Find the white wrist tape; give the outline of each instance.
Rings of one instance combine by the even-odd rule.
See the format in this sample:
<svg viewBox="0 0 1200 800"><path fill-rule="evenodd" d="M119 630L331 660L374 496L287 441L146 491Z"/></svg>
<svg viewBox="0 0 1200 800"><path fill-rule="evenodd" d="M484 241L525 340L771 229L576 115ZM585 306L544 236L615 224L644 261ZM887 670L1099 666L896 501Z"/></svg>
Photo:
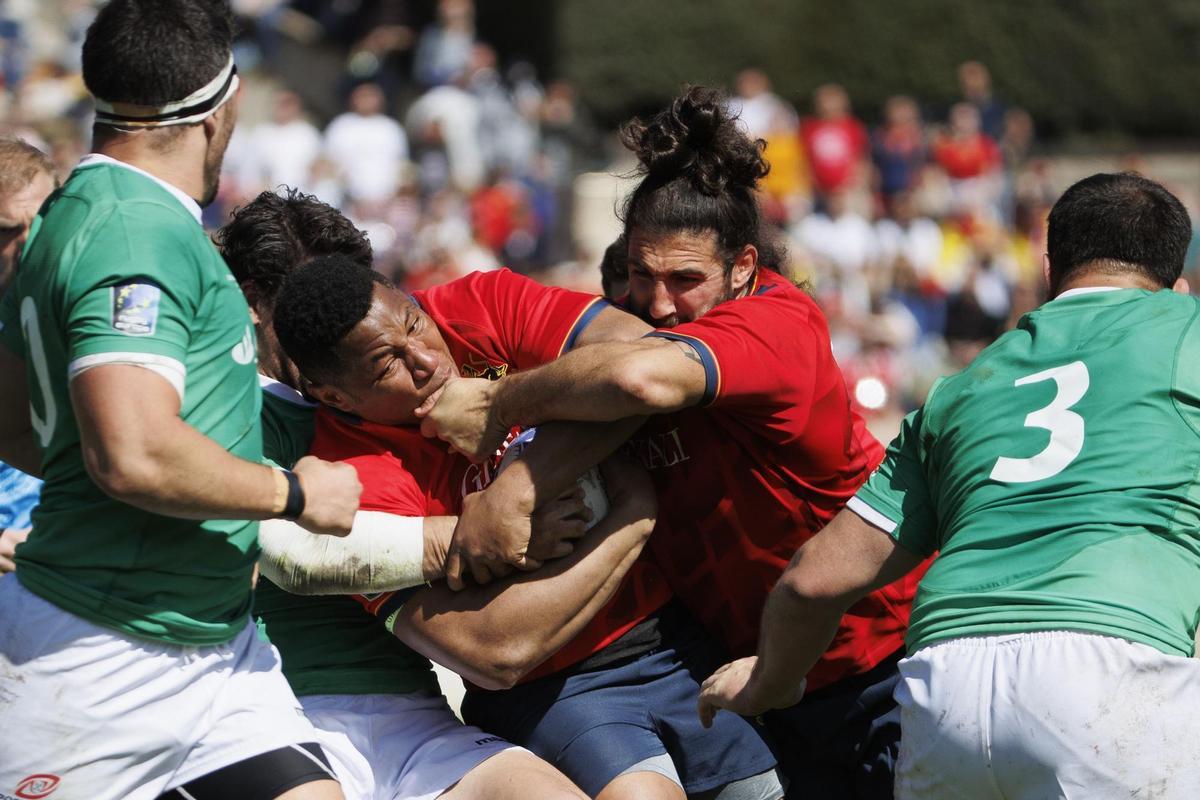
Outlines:
<svg viewBox="0 0 1200 800"><path fill-rule="evenodd" d="M302 595L370 593L403 589L423 584L424 522L422 517L406 517L382 512L358 511L351 532L347 537L314 534L288 520L274 519L260 522L259 540L262 550L259 563L263 575L286 591Z"/></svg>

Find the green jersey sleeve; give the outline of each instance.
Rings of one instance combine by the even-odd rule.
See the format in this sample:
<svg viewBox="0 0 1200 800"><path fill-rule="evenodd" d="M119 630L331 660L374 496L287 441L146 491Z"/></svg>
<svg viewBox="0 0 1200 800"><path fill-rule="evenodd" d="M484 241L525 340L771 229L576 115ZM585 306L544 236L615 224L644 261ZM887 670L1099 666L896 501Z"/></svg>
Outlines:
<svg viewBox="0 0 1200 800"><path fill-rule="evenodd" d="M914 554L925 557L938 550L936 510L931 497L922 460L921 443L924 409L919 409L906 417L897 436L888 447L883 461L847 505L850 510L890 534L897 543Z"/></svg>
<svg viewBox="0 0 1200 800"><path fill-rule="evenodd" d="M68 372L72 377L91 367L107 363L132 363L146 366L167 377L182 395L186 374L185 364L194 321L202 301L198 269L187 261L190 246L175 233L180 226L171 222L141 219L162 212L151 206L139 209L136 225L127 211L115 210L109 224L100 228L89 244L88 271L75 270L66 287L64 317L68 334L69 361Z"/></svg>

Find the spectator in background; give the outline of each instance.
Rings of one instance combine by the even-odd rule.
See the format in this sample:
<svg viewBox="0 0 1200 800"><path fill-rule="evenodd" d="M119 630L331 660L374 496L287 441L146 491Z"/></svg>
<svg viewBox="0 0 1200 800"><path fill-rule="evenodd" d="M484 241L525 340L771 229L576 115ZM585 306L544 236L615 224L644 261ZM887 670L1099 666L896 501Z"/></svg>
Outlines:
<svg viewBox="0 0 1200 800"><path fill-rule="evenodd" d="M894 197L913 188L921 167L927 159L927 150L920 112L916 101L907 96L893 96L886 101L884 112L884 123L872 135L872 156L878 171L879 189L886 211L891 213L891 204Z"/></svg>
<svg viewBox="0 0 1200 800"><path fill-rule="evenodd" d="M435 87L460 80L467 69L471 58L471 48L475 42L474 5L470 0L440 0L437 9L437 21L429 25L421 32L414 58L414 75L418 83L426 87Z"/></svg>
<svg viewBox="0 0 1200 800"><path fill-rule="evenodd" d="M999 187L998 183L1001 155L996 141L981 130L981 116L978 108L969 103L957 103L951 109L948 129L936 136L933 145L933 157L949 178L952 197L952 211L965 216L995 209Z"/></svg>
<svg viewBox="0 0 1200 800"><path fill-rule="evenodd" d="M300 97L294 92L283 90L275 93L271 121L259 125L252 130L243 155L245 170L241 178L241 190L247 194L284 185L298 188L307 191L311 189L313 165L321 155L322 147L321 133L306 117Z"/></svg>
<svg viewBox="0 0 1200 800"><path fill-rule="evenodd" d="M747 134L753 139L762 139L766 142L765 155L772 168L759 186L764 194L764 214L769 220L781 223L790 218L798 217L809 209L810 205L802 145L797 135L799 128L799 117L794 107L772 92L770 80L764 72L753 67L739 72L735 80L736 94L730 100L730 112L738 117Z"/></svg>
<svg viewBox="0 0 1200 800"><path fill-rule="evenodd" d="M752 139L761 138L766 139L773 133L786 130L796 132L799 122L796 110L788 103L773 92L769 77L759 68L747 68L738 73L735 80L735 93L730 102L730 111L740 119L747 133Z"/></svg>
<svg viewBox="0 0 1200 800"><path fill-rule="evenodd" d="M819 278L818 283L820 290L825 293L824 279L830 281L841 296L842 309L848 314L858 316L868 312L870 305L869 278L868 271L877 257L877 245L874 228L866 218L850 207L847 189L830 192L826 197L825 209L806 216L793 231L793 236L814 259Z"/></svg>
<svg viewBox="0 0 1200 800"><path fill-rule="evenodd" d="M376 202L386 200L395 194L400 182L402 163L408 160L408 146L402 126L385 113L385 97L379 85L364 83L355 88L349 97L349 109L331 121L325 132L325 149L328 156L341 172L348 194L356 201Z"/></svg>
<svg viewBox="0 0 1200 800"><path fill-rule="evenodd" d="M4 293L14 276L18 259L33 219L42 203L57 186L54 164L47 155L19 138L3 136L0 140L0 296ZM15 568L12 560L15 546L25 539L31 524L30 515L40 496L41 481L0 461L0 575Z"/></svg>
<svg viewBox="0 0 1200 800"><path fill-rule="evenodd" d="M1006 106L993 95L990 73L986 66L974 60L962 63L958 68L958 78L963 100L978 109L982 131L995 141L999 141L1004 133Z"/></svg>
<svg viewBox="0 0 1200 800"><path fill-rule="evenodd" d="M914 272L919 280L926 280L933 274L942 255L943 235L940 227L933 219L921 215L911 191L904 191L893 195L890 205L891 216L880 218L875 225L875 232L879 258L890 278L892 272L891 267L898 259L904 259Z"/></svg>
<svg viewBox="0 0 1200 800"><path fill-rule="evenodd" d="M849 96L842 86L830 83L818 87L814 94L815 117L804 120L801 126L801 135L814 187L820 199L840 190L853 188L860 177L862 163L868 152L868 137L864 125L852 115Z"/></svg>
<svg viewBox="0 0 1200 800"><path fill-rule="evenodd" d="M472 48L466 88L478 101L479 117L478 140L487 169L501 171L514 176L523 176L529 171L538 142L536 123L522 115L513 96L502 80L498 70L495 50L487 44L477 43Z"/></svg>
<svg viewBox="0 0 1200 800"><path fill-rule="evenodd" d="M486 175L485 152L480 140L481 107L479 99L457 84L443 84L430 89L412 104L405 118L405 124L415 148L421 188L428 194L447 188L469 193L481 185Z"/></svg>

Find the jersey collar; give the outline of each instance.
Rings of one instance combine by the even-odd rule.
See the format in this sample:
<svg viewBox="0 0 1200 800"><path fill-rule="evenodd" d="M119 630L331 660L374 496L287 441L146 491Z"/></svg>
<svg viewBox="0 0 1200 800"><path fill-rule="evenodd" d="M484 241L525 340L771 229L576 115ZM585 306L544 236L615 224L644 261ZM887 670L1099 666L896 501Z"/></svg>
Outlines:
<svg viewBox="0 0 1200 800"><path fill-rule="evenodd" d="M1114 291L1118 291L1127 287L1107 286L1088 286L1076 288L1063 292L1053 299L1057 300L1065 298L1090 294Z"/></svg>
<svg viewBox="0 0 1200 800"><path fill-rule="evenodd" d="M134 172L151 179L175 197L194 218L199 224L201 220L201 208L195 200L173 185L144 170L132 165L99 153L90 153L83 157L75 169L80 169L103 164L120 167Z"/></svg>
<svg viewBox="0 0 1200 800"><path fill-rule="evenodd" d="M300 391L260 373L258 379L261 389L281 399L294 405L306 408L315 408L318 404L308 401Z"/></svg>

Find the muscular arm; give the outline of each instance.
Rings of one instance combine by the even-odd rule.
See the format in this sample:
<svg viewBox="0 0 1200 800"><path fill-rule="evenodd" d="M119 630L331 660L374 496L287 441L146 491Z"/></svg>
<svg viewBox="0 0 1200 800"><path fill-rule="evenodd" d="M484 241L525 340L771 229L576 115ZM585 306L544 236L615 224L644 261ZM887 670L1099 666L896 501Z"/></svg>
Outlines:
<svg viewBox="0 0 1200 800"><path fill-rule="evenodd" d="M506 564L526 569L537 568L548 558L565 555L571 547L555 534L567 529L560 525L535 528L531 522L534 511L573 487L577 478L617 449L641 424L641 417L611 423L551 423L539 428L536 439L525 453L500 474L486 490L466 498L461 517L448 551L445 566L446 580L452 589L462 589L464 572L469 571L480 585L505 572Z"/></svg>
<svg viewBox="0 0 1200 800"><path fill-rule="evenodd" d="M93 481L110 497L151 512L186 519L268 519L280 513L276 470L235 456L179 418L180 398L173 386L160 375L136 365L108 364L79 373L71 382L71 400L79 427L85 467ZM302 479L309 501L300 523L323 531L345 533L358 500L358 484L350 466L326 464L310 458L307 467L318 465L323 476L336 478L335 482ZM306 474L304 463L299 463L296 474ZM327 508L331 500L337 508Z"/></svg>
<svg viewBox="0 0 1200 800"><path fill-rule="evenodd" d="M609 515L591 531L569 556L552 562L534 574L522 574L502 582L455 592L442 584L418 592L402 608L392 629L409 646L484 688L496 689L509 687L576 636L610 598L639 554L654 525L654 494L644 473L626 461L619 468L604 471L613 503Z"/></svg>
<svg viewBox="0 0 1200 800"><path fill-rule="evenodd" d="M349 536L340 538L311 533L295 523L280 519L264 521L260 527L259 539L262 550L259 562L263 575L285 591L300 595L365 594L406 589L443 578L446 552L458 517L410 517L375 511L358 511Z"/></svg>
<svg viewBox="0 0 1200 800"><path fill-rule="evenodd" d="M25 364L19 357L0 344L0 386L5 387L0 393L0 460L13 466L28 474L41 477L41 454L37 446L30 420L29 400Z"/></svg>
<svg viewBox="0 0 1200 800"><path fill-rule="evenodd" d="M757 656L727 664L705 682L700 700L701 718L708 725L717 708L727 708L743 715L756 715L771 708L785 707L798 701L803 691L803 679L828 647L846 610L865 595L904 576L919 565L922 559L903 548L891 537L851 511L843 510L821 531L800 548L770 594L764 612Z"/></svg>
<svg viewBox="0 0 1200 800"><path fill-rule="evenodd" d="M707 383L706 371L695 350L687 344L657 336L629 342L607 342L577 349L548 364L495 381L463 380L448 382L432 409L421 411L426 416L421 428L426 435L437 435L461 451L478 459L495 450L511 427L537 425L550 420L600 422L674 411L697 404L703 399Z"/></svg>

